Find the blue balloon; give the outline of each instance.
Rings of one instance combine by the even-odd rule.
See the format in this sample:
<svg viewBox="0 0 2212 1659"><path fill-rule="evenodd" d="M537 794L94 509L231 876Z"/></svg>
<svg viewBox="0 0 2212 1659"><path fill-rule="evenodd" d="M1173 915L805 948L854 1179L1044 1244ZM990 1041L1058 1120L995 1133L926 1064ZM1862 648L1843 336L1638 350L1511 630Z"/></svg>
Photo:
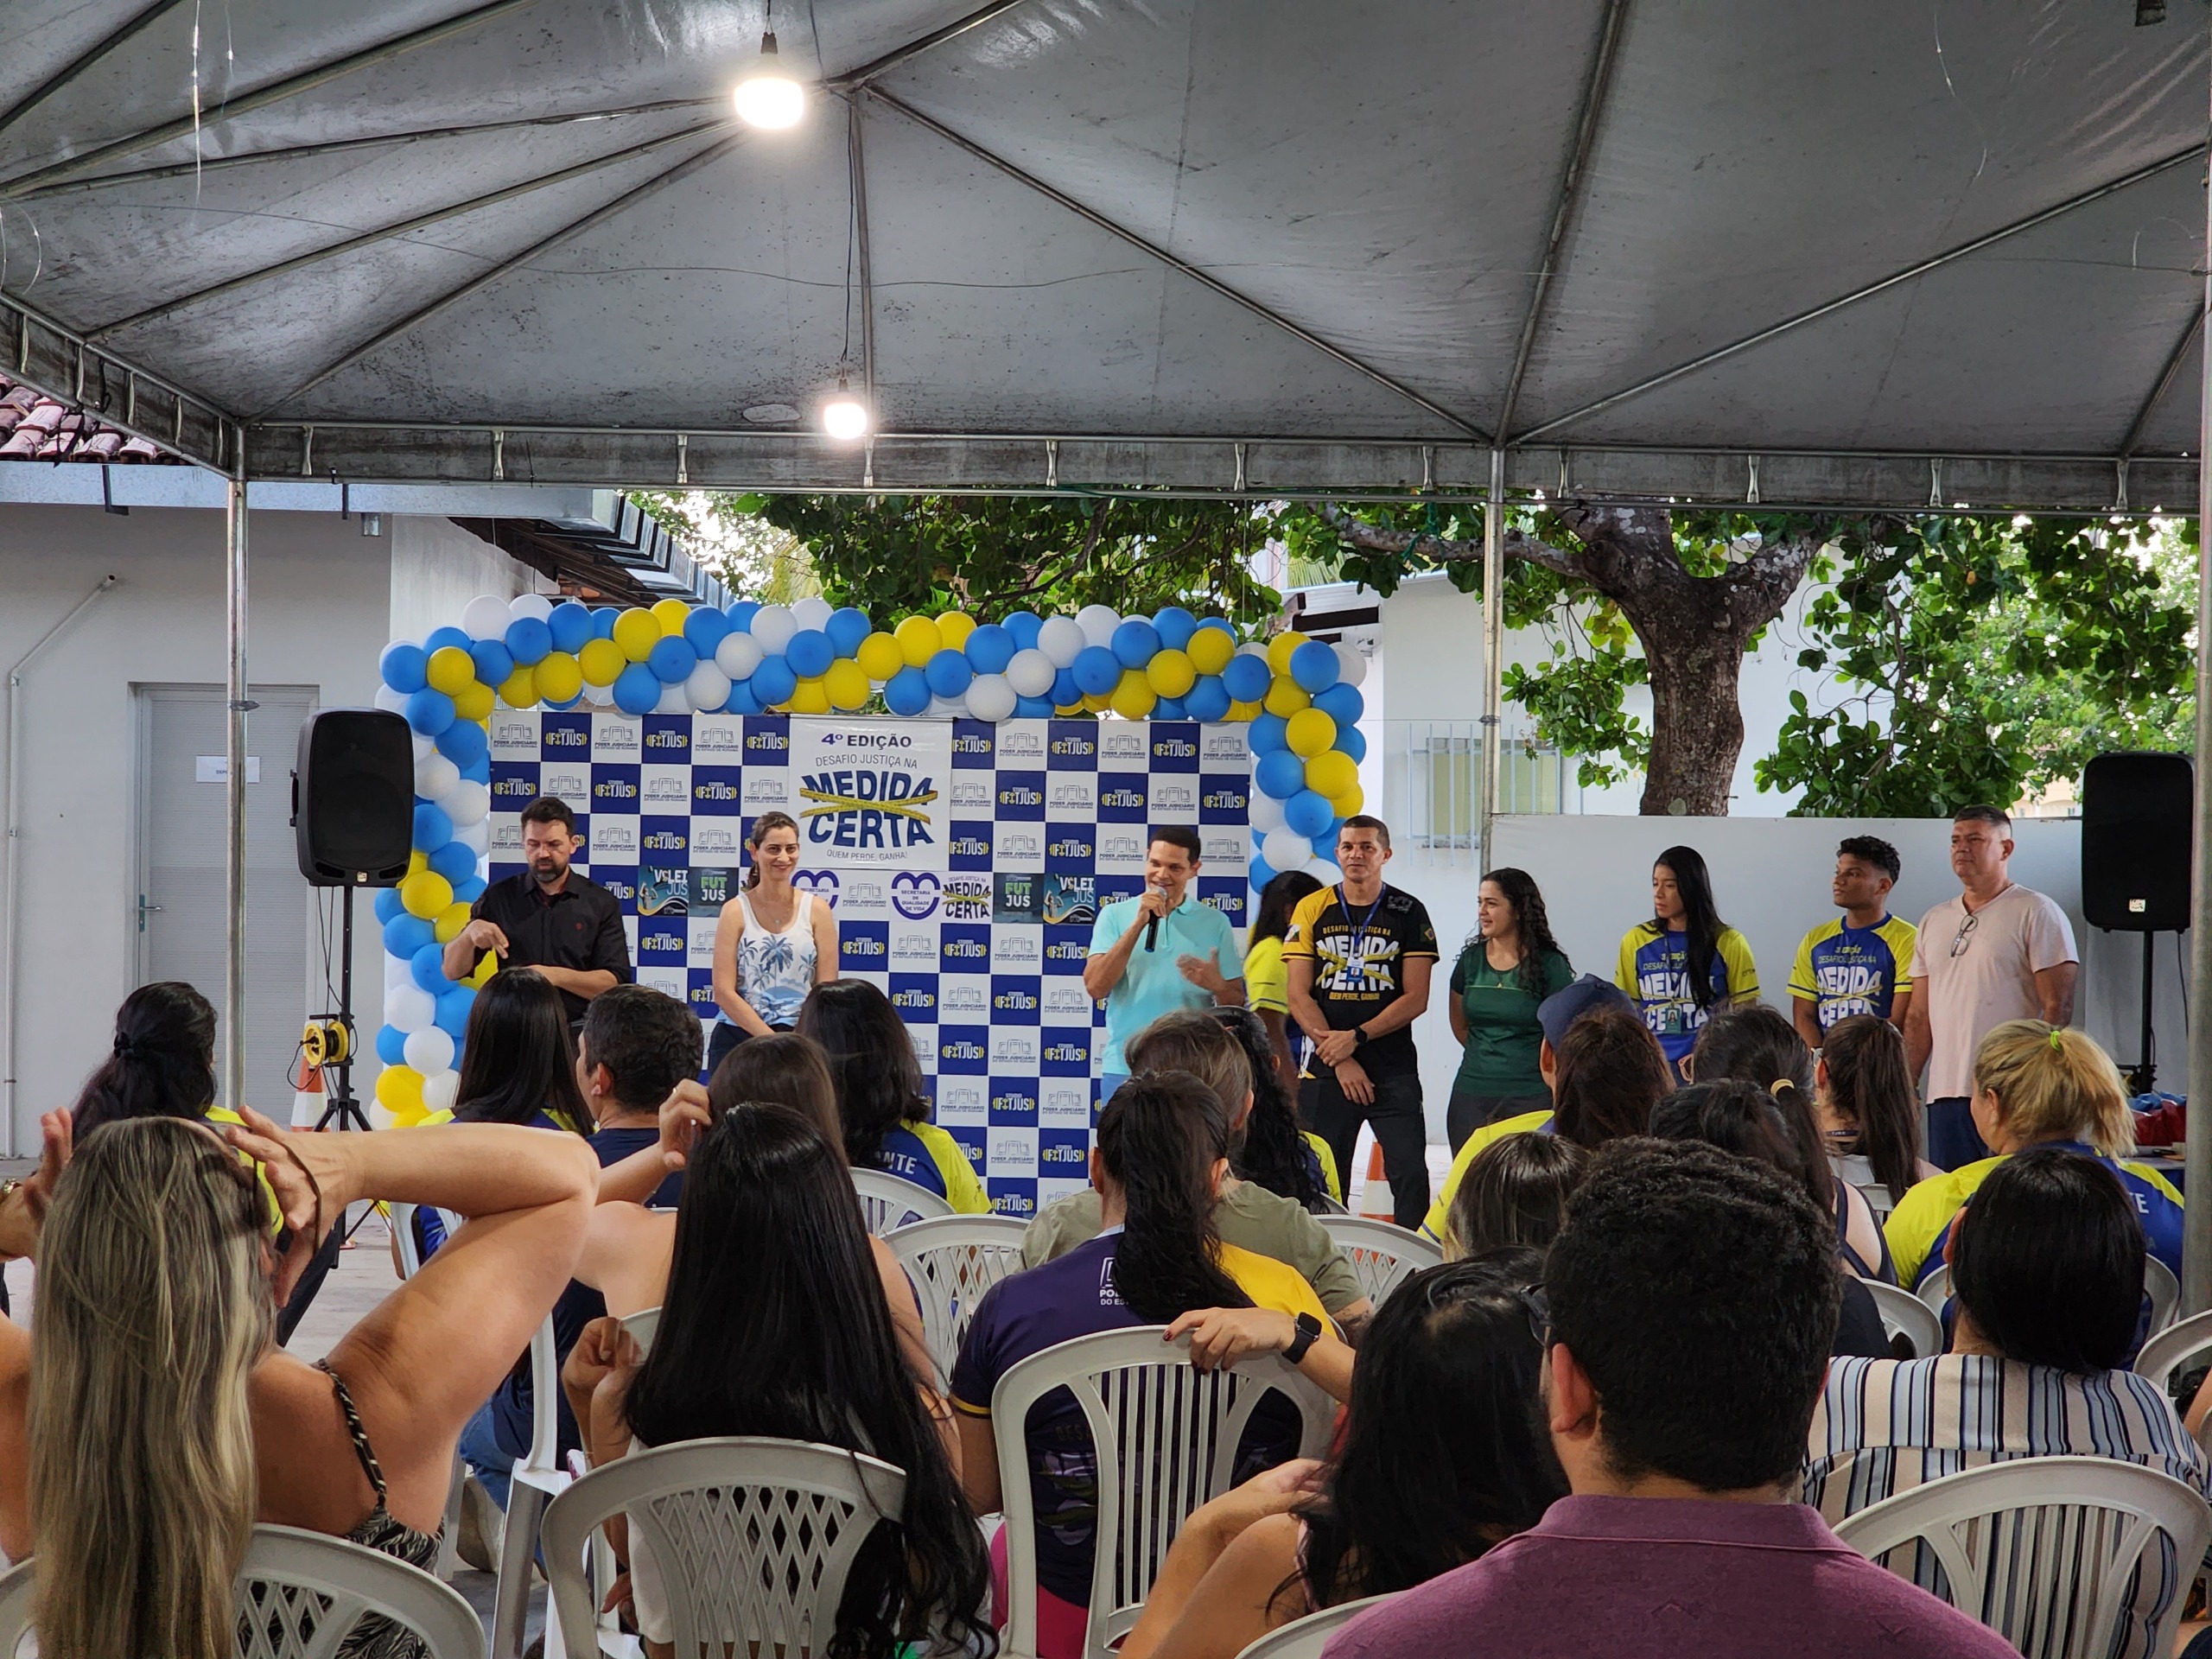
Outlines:
<svg viewBox="0 0 2212 1659"><path fill-rule="evenodd" d="M420 646L404 641L389 645L380 657L379 671L384 684L404 696L425 688L428 655Z"/></svg>
<svg viewBox="0 0 2212 1659"><path fill-rule="evenodd" d="M504 643L516 664L522 666L534 666L554 650L555 641L550 622L527 616L512 622L504 635Z"/></svg>
<svg viewBox="0 0 2212 1659"><path fill-rule="evenodd" d="M976 673L995 674L1003 672L1018 647L1012 633L1003 626L986 623L972 630L965 643L964 652Z"/></svg>
<svg viewBox="0 0 2212 1659"><path fill-rule="evenodd" d="M1363 734L1356 726L1339 724L1332 747L1351 756L1355 762L1364 761L1368 750L1368 745Z"/></svg>
<svg viewBox="0 0 2212 1659"><path fill-rule="evenodd" d="M924 670L928 687L937 696L949 700L963 695L974 678L974 671L963 652L948 648L939 650L931 658Z"/></svg>
<svg viewBox="0 0 2212 1659"><path fill-rule="evenodd" d="M1304 791L1304 763L1300 758L1286 748L1280 748L1262 755L1254 767L1253 779L1262 792L1274 799L1287 802Z"/></svg>
<svg viewBox="0 0 2212 1659"><path fill-rule="evenodd" d="M456 712L453 698L428 686L409 696L404 713L410 726L416 733L435 738L455 723Z"/></svg>
<svg viewBox="0 0 2212 1659"><path fill-rule="evenodd" d="M1026 650L1036 647L1043 621L1036 613L1027 611L1018 611L1007 616L1002 625L1014 639L1017 650Z"/></svg>
<svg viewBox="0 0 2212 1659"><path fill-rule="evenodd" d="M462 769L465 778L473 765L488 760L488 741L484 728L472 721L455 720L435 740L438 751ZM476 781L488 780L488 771Z"/></svg>
<svg viewBox="0 0 2212 1659"><path fill-rule="evenodd" d="M1287 721L1284 717L1263 712L1251 721L1248 734L1248 746L1250 753L1256 757L1287 750Z"/></svg>
<svg viewBox="0 0 2212 1659"><path fill-rule="evenodd" d="M1255 891L1262 891L1274 880L1276 874L1257 853L1254 852L1247 859L1248 882Z"/></svg>
<svg viewBox="0 0 2212 1659"><path fill-rule="evenodd" d="M378 890L373 904L374 912L378 924L388 924L396 917L405 912L396 887L389 887Z"/></svg>
<svg viewBox="0 0 2212 1659"><path fill-rule="evenodd" d="M452 842L453 826L448 814L433 802L417 798L413 815L412 848L428 855Z"/></svg>
<svg viewBox="0 0 2212 1659"><path fill-rule="evenodd" d="M1330 715L1338 728L1356 725L1363 714L1363 697L1357 688L1339 681L1313 695L1313 705Z"/></svg>
<svg viewBox="0 0 2212 1659"><path fill-rule="evenodd" d="M502 641L487 639L474 643L469 649L478 680L497 690L514 673L516 659Z"/></svg>
<svg viewBox="0 0 2212 1659"><path fill-rule="evenodd" d="M542 707L557 712L564 712L575 709L583 702L583 693L580 692L568 699L558 701L548 698L541 698Z"/></svg>
<svg viewBox="0 0 2212 1659"><path fill-rule="evenodd" d="M1302 788L1285 801L1284 821L1287 826L1299 834L1312 839L1325 835L1333 820L1333 812L1328 799L1310 788ZM1270 762L1278 757L1269 756Z"/></svg>
<svg viewBox="0 0 2212 1659"><path fill-rule="evenodd" d="M425 946L435 944L432 922L403 911L397 918L385 925L383 931L384 948L388 955L410 961Z"/></svg>
<svg viewBox="0 0 2212 1659"><path fill-rule="evenodd" d="M1047 718L1054 713L1054 705L1048 696L1025 696L1017 695L1015 718Z"/></svg>
<svg viewBox="0 0 2212 1659"><path fill-rule="evenodd" d="M1050 697L1056 709L1072 707L1081 702L1084 693L1071 669L1061 669L1057 671Z"/></svg>
<svg viewBox="0 0 2212 1659"><path fill-rule="evenodd" d="M794 633L785 647L785 657L793 672L802 678L818 677L826 673L838 653L826 632L817 629L804 629Z"/></svg>
<svg viewBox="0 0 2212 1659"><path fill-rule="evenodd" d="M573 654L595 636L593 614L589 607L575 600L569 600L553 607L548 624L555 649Z"/></svg>
<svg viewBox="0 0 2212 1659"><path fill-rule="evenodd" d="M931 690L927 676L920 667L908 665L900 669L883 687L883 695L887 707L895 715L911 717L923 714L931 704Z"/></svg>
<svg viewBox="0 0 2212 1659"><path fill-rule="evenodd" d="M1201 676L1183 701L1190 718L1203 721L1219 721L1228 715L1231 700L1224 683L1218 675Z"/></svg>
<svg viewBox="0 0 2212 1659"><path fill-rule="evenodd" d="M1158 721L1184 721L1189 719L1185 699L1160 696L1157 701L1149 718Z"/></svg>
<svg viewBox="0 0 2212 1659"><path fill-rule="evenodd" d="M445 975L442 965L442 947L434 941L421 946L410 956L410 975L415 983L422 989L437 995L447 989L452 982Z"/></svg>
<svg viewBox="0 0 2212 1659"><path fill-rule="evenodd" d="M620 613L620 609L612 607L595 607L591 611L594 637L612 639L615 623Z"/></svg>
<svg viewBox="0 0 2212 1659"><path fill-rule="evenodd" d="M453 1037L456 1046L456 1060L459 1057L459 1046L464 1039L468 1016L476 993L474 987L455 984L437 996L435 1024Z"/></svg>
<svg viewBox="0 0 2212 1659"><path fill-rule="evenodd" d="M488 745L481 728L467 722L458 722L446 736L451 737L464 726L476 732L473 758L463 760L448 752L448 758L454 760L463 779L490 785ZM467 740L463 739L455 746L466 750L471 747ZM439 743L442 753L445 747L442 738Z"/></svg>
<svg viewBox="0 0 2212 1659"><path fill-rule="evenodd" d="M737 715L758 715L765 711L753 690L750 679L734 683L722 712Z"/></svg>
<svg viewBox="0 0 2212 1659"><path fill-rule="evenodd" d="M1309 693L1318 693L1336 683L1341 675L1341 665L1332 646L1317 640L1310 640L1294 648L1289 662L1289 673L1294 683Z"/></svg>
<svg viewBox="0 0 2212 1659"><path fill-rule="evenodd" d="M453 883L454 899L459 902L473 905L486 891L487 884L483 877L472 873L466 879Z"/></svg>
<svg viewBox="0 0 2212 1659"><path fill-rule="evenodd" d="M1140 618L1133 618L1122 622L1110 638L1111 653L1125 667L1142 669L1161 647L1160 634L1151 623Z"/></svg>
<svg viewBox="0 0 2212 1659"><path fill-rule="evenodd" d="M404 1046L407 1034L396 1027L388 1025L380 1028L375 1040L375 1052L380 1062L387 1067L404 1065Z"/></svg>
<svg viewBox="0 0 2212 1659"><path fill-rule="evenodd" d="M466 631L459 627L448 626L434 630L425 641L423 648L426 658L442 649L450 646L467 651L474 642Z"/></svg>
<svg viewBox="0 0 2212 1659"><path fill-rule="evenodd" d="M749 632L752 619L762 607L760 602L749 600L740 600L734 602L724 611L734 632Z"/></svg>
<svg viewBox="0 0 2212 1659"><path fill-rule="evenodd" d="M1192 613L1181 607L1169 606L1158 612L1152 620L1161 644L1166 649L1184 650L1198 626L1197 618Z"/></svg>
<svg viewBox="0 0 2212 1659"><path fill-rule="evenodd" d="M1265 658L1253 653L1233 657L1223 671L1222 678L1232 698L1239 702L1253 702L1264 699L1273 677Z"/></svg>
<svg viewBox="0 0 2212 1659"><path fill-rule="evenodd" d="M764 657L748 682L753 695L764 709L788 701L796 691L798 677L785 657L779 655Z"/></svg>
<svg viewBox="0 0 2212 1659"><path fill-rule="evenodd" d="M852 657L873 631L871 621L866 613L856 607L846 606L834 612L823 628L839 657Z"/></svg>
<svg viewBox="0 0 2212 1659"><path fill-rule="evenodd" d="M665 684L682 684L697 665L699 655L682 635L668 635L657 641L650 652L646 664L654 678Z"/></svg>
<svg viewBox="0 0 2212 1659"><path fill-rule="evenodd" d="M659 702L663 683L648 664L633 663L626 666L617 677L613 687L613 700L620 711L633 715L641 715L652 712Z"/></svg>
<svg viewBox="0 0 2212 1659"><path fill-rule="evenodd" d="M1236 626L1226 620L1219 617L1210 616L1198 620L1197 626L1201 629L1215 629L1228 634L1233 640L1237 637Z"/></svg>
<svg viewBox="0 0 2212 1659"><path fill-rule="evenodd" d="M457 889L461 883L475 874L477 868L477 855L466 842L457 839L449 838L429 855L428 864L429 868L444 878ZM417 820L419 824L423 805L417 804ZM415 844L421 850L423 845L418 836Z"/></svg>
<svg viewBox="0 0 2212 1659"><path fill-rule="evenodd" d="M1119 683L1123 666L1113 651L1102 646L1090 645L1079 652L1070 668L1077 686L1084 695L1100 696L1110 693Z"/></svg>
<svg viewBox="0 0 2212 1659"><path fill-rule="evenodd" d="M683 635L701 659L711 658L721 640L731 632L730 621L724 613L710 605L693 607L687 617L682 631Z"/></svg>

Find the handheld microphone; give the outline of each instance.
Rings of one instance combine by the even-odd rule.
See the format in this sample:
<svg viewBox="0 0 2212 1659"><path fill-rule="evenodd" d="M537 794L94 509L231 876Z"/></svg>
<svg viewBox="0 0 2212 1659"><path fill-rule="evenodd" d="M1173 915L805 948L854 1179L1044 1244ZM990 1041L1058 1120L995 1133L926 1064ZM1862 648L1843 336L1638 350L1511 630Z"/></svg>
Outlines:
<svg viewBox="0 0 2212 1659"><path fill-rule="evenodd" d="M1156 913L1148 918L1144 949L1148 952L1155 951L1160 918ZM1165 889L1152 885L1147 888L1147 895L1157 893L1164 895Z"/></svg>

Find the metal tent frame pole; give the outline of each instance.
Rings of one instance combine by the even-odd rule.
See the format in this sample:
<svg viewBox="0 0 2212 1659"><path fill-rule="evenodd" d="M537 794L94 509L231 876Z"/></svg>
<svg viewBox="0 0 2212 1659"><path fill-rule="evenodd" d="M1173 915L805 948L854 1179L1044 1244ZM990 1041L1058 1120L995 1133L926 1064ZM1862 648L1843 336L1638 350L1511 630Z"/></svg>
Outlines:
<svg viewBox="0 0 2212 1659"><path fill-rule="evenodd" d="M252 705L247 690L248 507L242 430L236 432L238 452L228 481L226 517L226 988L222 1021L224 1041L221 1096L224 1105L235 1111L245 1104L245 916L248 716Z"/></svg>
<svg viewBox="0 0 2212 1659"><path fill-rule="evenodd" d="M2198 989L2212 984L2212 880L2208 880L2208 849L2212 844L2212 697L2206 695L2212 685L2212 560L2206 545L2207 526L2212 524L2212 467L2202 465L2205 444L2212 442L2212 349L2204 351L2201 372L2198 513L2199 553L2196 661L2195 753L2196 791L2193 845L2193 912L2190 940L2191 986ZM2212 1306L2212 1024L2193 1029L2189 1035L2186 1178L2196 1202L2184 1207L2183 1313L2195 1314ZM2212 319L2212 181L2207 181L2204 316Z"/></svg>
<svg viewBox="0 0 2212 1659"><path fill-rule="evenodd" d="M1483 574L1483 689L1479 726L1483 747L1478 799L1478 869L1485 874L1493 867L1492 830L1498 806L1502 773L1501 722L1503 620L1503 563L1502 542L1504 506L1504 452L1501 446L1493 446L1491 456L1490 479L1484 515Z"/></svg>

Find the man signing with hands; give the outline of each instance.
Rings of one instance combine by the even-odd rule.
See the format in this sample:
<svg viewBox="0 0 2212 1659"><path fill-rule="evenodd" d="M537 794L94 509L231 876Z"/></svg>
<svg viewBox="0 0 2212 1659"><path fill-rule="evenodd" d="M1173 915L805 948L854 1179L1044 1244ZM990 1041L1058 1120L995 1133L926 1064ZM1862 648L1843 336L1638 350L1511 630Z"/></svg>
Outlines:
<svg viewBox="0 0 2212 1659"><path fill-rule="evenodd" d="M1123 1046L1158 1018L1171 1012L1211 1004L1240 1005L1244 1000L1242 949L1236 931L1219 911L1192 898L1189 889L1200 868L1198 836L1186 825L1160 825L1149 831L1144 894L1100 906L1083 976L1088 995L1106 1003L1106 1045L1102 1060L1101 1105L1128 1079Z"/></svg>

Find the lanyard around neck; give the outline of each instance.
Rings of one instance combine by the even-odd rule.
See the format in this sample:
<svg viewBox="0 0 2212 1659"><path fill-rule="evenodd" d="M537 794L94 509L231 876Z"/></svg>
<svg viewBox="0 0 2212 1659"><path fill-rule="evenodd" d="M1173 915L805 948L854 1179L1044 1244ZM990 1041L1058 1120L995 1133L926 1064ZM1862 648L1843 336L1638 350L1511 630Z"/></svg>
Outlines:
<svg viewBox="0 0 2212 1659"><path fill-rule="evenodd" d="M1363 965L1365 959L1365 945L1369 930L1388 891L1387 883L1378 889L1377 898L1367 907L1365 915L1355 924L1345 895L1344 885L1338 882L1335 889L1336 899L1351 936L1351 951L1355 959Z"/></svg>

